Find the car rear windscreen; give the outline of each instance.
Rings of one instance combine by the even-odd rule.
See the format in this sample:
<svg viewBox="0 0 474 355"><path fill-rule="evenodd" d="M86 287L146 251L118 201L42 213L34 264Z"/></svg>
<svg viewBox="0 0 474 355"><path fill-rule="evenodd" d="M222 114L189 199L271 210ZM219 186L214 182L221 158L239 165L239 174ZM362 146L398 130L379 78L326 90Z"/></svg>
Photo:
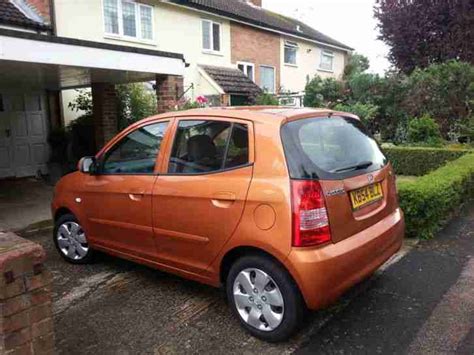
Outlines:
<svg viewBox="0 0 474 355"><path fill-rule="evenodd" d="M376 141L367 131L361 122L354 118L334 116L325 118L310 118L293 121L286 124L282 127L282 138L291 178L298 179L325 179L329 180L342 179L379 170L387 164L387 160L381 151Z"/></svg>

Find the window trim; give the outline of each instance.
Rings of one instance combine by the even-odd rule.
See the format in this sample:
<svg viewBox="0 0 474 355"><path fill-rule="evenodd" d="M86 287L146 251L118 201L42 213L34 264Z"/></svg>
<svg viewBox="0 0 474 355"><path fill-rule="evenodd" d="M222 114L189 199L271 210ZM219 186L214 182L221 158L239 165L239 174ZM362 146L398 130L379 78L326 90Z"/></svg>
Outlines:
<svg viewBox="0 0 474 355"><path fill-rule="evenodd" d="M255 69L255 64L250 62L241 61L237 61L236 65L237 65L237 69L241 70L238 67L239 65L243 65L245 70L249 67L253 68L252 69L252 73L253 79L250 79L254 82L256 82ZM244 73L247 77L247 75L246 71L242 73Z"/></svg>
<svg viewBox="0 0 474 355"><path fill-rule="evenodd" d="M254 134L252 121L241 120L224 117L202 116L195 116L193 117L176 117L173 125L165 155L164 162L162 166L162 172L158 175L163 176L198 176L213 175L254 166ZM205 121L226 122L231 125L231 131L228 138L229 143L232 136L232 131L235 124L241 124L247 126L249 142L248 153L248 163L239 166L206 172L198 173L169 173L169 165L171 161L171 157L180 123L183 121ZM228 160L224 157L223 164Z"/></svg>
<svg viewBox="0 0 474 355"><path fill-rule="evenodd" d="M334 52L326 49L322 49L321 52L320 60L318 68L318 70L326 72L334 73L334 62L335 56ZM331 69L324 68L320 65L322 65L322 60L324 56L331 57L332 61L331 62Z"/></svg>
<svg viewBox="0 0 474 355"><path fill-rule="evenodd" d="M107 154L117 146L125 138L136 131L145 127L160 124L167 124L166 129L164 133L162 143L159 150L155 160L155 165L153 173L104 173L101 168L95 175L98 176L156 176L160 175L159 170L162 161L167 147L166 147L165 143L167 142L169 134L171 134L173 128L173 124L172 120L168 120L149 122L143 124L138 126L131 126L121 134L117 136L113 139L96 155L96 160L98 165L102 167L102 165Z"/></svg>
<svg viewBox="0 0 474 355"><path fill-rule="evenodd" d="M276 67L274 66L268 65L262 64L264 65L260 65L259 68L269 68L273 69L274 73L273 84L273 90L271 91L269 91L269 93L274 94L276 93L276 77L277 73L276 72ZM259 85L262 89L263 91L262 84L262 76L260 71L260 80Z"/></svg>
<svg viewBox="0 0 474 355"><path fill-rule="evenodd" d="M117 2L118 26L118 33L108 32L106 28L105 5L105 0L102 0L102 13L103 25L104 37L107 38L115 39L133 42L139 42L144 43L151 44L155 41L154 24L154 7L151 5L141 3L130 0L111 0ZM130 36L124 34L123 25L123 14L122 1L133 4L135 9L135 13L136 29L137 36ZM151 32L152 38L150 39L142 37L142 27L140 9L141 7L150 8L151 12Z"/></svg>
<svg viewBox="0 0 474 355"><path fill-rule="evenodd" d="M222 23L208 19L201 19L201 45L203 53L212 54L222 54ZM206 22L210 24L210 48L208 49L204 48L204 38L203 23ZM219 26L219 46L220 50L214 50L214 24L215 24Z"/></svg>
<svg viewBox="0 0 474 355"><path fill-rule="evenodd" d="M298 53L299 47L297 42L296 42L285 40L284 43L284 47L283 60L285 65L290 66L297 67L298 65ZM287 49L294 49L295 51L295 63L290 63L286 61L286 57L285 52Z"/></svg>

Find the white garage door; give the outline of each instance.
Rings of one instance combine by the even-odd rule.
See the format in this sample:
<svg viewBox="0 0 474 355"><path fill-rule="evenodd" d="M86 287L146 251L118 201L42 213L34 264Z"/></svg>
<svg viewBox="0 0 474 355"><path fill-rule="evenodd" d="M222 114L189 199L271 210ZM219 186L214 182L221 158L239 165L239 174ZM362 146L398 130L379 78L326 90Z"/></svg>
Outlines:
<svg viewBox="0 0 474 355"><path fill-rule="evenodd" d="M48 128L46 123L47 119L45 100L45 96L39 93L17 94L0 93L0 178L11 177L20 177L33 176L40 172L43 174L47 174L47 164L49 157L49 147L47 142Z"/></svg>

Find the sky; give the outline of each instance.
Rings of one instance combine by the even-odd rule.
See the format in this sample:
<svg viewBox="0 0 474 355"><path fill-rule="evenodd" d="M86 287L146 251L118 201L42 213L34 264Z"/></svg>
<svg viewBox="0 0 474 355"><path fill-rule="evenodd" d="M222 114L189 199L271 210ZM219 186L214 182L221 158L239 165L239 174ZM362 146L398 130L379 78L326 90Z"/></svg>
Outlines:
<svg viewBox="0 0 474 355"><path fill-rule="evenodd" d="M376 0L263 0L263 7L278 13L299 19L317 30L355 49L356 52L363 54L369 58L371 67L369 68L371 72L382 74L390 67L390 62L386 59L389 49L385 44L377 39L378 31L376 28L377 23L373 16L373 7Z"/></svg>

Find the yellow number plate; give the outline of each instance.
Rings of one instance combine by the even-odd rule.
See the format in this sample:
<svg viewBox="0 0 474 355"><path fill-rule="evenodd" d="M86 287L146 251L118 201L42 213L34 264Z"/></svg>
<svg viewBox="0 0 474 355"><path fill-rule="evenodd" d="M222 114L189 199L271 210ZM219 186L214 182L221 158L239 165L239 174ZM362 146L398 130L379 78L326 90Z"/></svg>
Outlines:
<svg viewBox="0 0 474 355"><path fill-rule="evenodd" d="M369 204L373 203L382 199L383 195L382 187L381 183L375 183L377 184L370 185L360 189L356 190L350 192L350 196L352 204L353 209L356 210L361 208Z"/></svg>

